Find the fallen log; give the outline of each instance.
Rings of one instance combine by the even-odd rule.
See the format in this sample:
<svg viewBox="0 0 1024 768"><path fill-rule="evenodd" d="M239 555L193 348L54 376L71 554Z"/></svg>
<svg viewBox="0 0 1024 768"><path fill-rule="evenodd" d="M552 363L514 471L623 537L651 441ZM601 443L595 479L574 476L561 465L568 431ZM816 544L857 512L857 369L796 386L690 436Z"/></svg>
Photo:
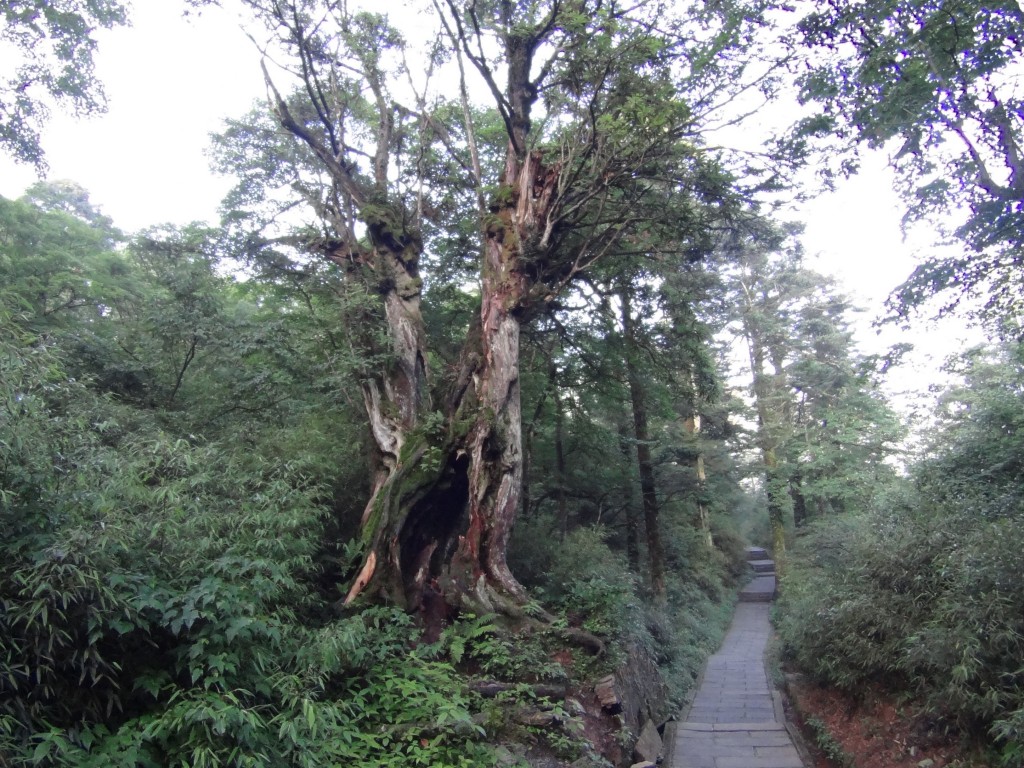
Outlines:
<svg viewBox="0 0 1024 768"><path fill-rule="evenodd" d="M564 684L539 684L525 685L521 683L509 683L485 680L471 681L469 685L470 690L477 693L485 698L494 698L500 694L514 690L531 692L536 698L546 698L554 700L564 700L568 694L568 687Z"/></svg>

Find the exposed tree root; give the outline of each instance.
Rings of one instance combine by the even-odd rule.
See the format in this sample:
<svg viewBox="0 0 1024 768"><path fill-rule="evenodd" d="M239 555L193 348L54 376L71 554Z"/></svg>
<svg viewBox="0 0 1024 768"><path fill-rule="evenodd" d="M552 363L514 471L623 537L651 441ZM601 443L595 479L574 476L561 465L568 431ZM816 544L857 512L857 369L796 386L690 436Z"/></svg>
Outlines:
<svg viewBox="0 0 1024 768"><path fill-rule="evenodd" d="M442 611L437 606L427 612L427 622L443 617L449 617L459 612L470 613L478 616L493 614L505 620L516 629L549 634L559 638L568 644L582 648L593 656L603 656L606 644L597 636L580 628L559 626L561 619L534 604L527 608L521 594L510 595L480 576L473 589L460 588L450 581L442 585L436 595L450 608ZM441 627L428 627L424 637L436 637Z"/></svg>

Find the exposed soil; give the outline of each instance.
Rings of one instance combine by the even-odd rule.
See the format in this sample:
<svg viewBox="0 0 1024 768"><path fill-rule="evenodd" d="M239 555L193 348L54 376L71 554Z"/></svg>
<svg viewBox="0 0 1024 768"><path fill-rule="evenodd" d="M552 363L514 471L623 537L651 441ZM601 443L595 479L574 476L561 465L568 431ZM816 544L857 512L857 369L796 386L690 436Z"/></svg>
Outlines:
<svg viewBox="0 0 1024 768"><path fill-rule="evenodd" d="M987 764L965 753L946 736L930 726L926 720L879 692L873 691L856 700L836 690L821 687L796 675L787 675L787 689L792 718L801 729L815 760L815 768L945 768L949 766L969 766L973 768L986 768ZM813 721L823 725L827 735L823 738Z"/></svg>

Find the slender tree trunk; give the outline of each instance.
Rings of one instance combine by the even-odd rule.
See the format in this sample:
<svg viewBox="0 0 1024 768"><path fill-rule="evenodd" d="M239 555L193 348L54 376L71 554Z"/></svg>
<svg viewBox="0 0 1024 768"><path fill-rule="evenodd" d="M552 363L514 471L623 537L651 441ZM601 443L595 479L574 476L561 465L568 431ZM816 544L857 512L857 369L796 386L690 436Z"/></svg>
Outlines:
<svg viewBox="0 0 1024 768"><path fill-rule="evenodd" d="M772 535L773 556L780 579L785 575L786 551L786 517L792 514L792 500L789 494L788 476L780 466L777 454L778 446L778 414L773 413L771 405L772 389L765 370L766 352L758 331L748 315L744 317L744 332L747 340L752 374L755 403L758 419L758 442L760 446L765 472L768 514Z"/></svg>
<svg viewBox="0 0 1024 768"><path fill-rule="evenodd" d="M521 502L521 511L523 515L530 515L532 502L532 476L533 454L533 442L536 431L536 422L542 412L542 402L539 402L535 411L533 420L525 431L524 436Z"/></svg>
<svg viewBox="0 0 1024 768"><path fill-rule="evenodd" d="M641 520L637 512L634 502L634 494L632 478L632 472L627 469L624 478L622 489L623 504L625 512L627 557L631 570L635 573L640 574L640 556ZM629 427L621 421L618 427L618 439L620 451L623 457L625 467L630 468L634 465L630 449Z"/></svg>
<svg viewBox="0 0 1024 768"><path fill-rule="evenodd" d="M697 449L697 454L695 460L695 471L697 482L697 495L698 523L704 543L709 549L713 547L709 513L704 503L704 499L706 491L706 475L704 457L696 438L695 445ZM685 430L695 438L699 437L701 426L701 421L699 413L694 413L690 418L686 420L684 426Z"/></svg>
<svg viewBox="0 0 1024 768"><path fill-rule="evenodd" d="M632 407L634 432L641 493L641 500L646 532L650 586L656 599L664 598L666 591L663 547L660 536L659 513L647 415L647 405L642 378L631 353L636 349L636 336L635 319L632 315L631 297L629 287L622 287L619 293L624 334L629 349L624 357Z"/></svg>
<svg viewBox="0 0 1024 768"><path fill-rule="evenodd" d="M523 476L521 502L521 509L523 514L529 514L532 506L532 480L533 444L539 422L543 414L545 404L549 396L554 394L557 390L557 367L553 364L548 365L548 378L544 389L537 400L531 420L525 427L523 438Z"/></svg>
<svg viewBox="0 0 1024 768"><path fill-rule="evenodd" d="M799 471L792 473L789 482L789 489L793 502L793 512L794 524L797 528L801 526L806 522L807 516L807 505L802 486L803 478L801 473Z"/></svg>
<svg viewBox="0 0 1024 768"><path fill-rule="evenodd" d="M563 540L568 532L568 508L566 490L566 466L564 444L564 417L562 401L556 388L553 400L555 407L555 430L554 441L556 464L556 498L560 534Z"/></svg>
<svg viewBox="0 0 1024 768"><path fill-rule="evenodd" d="M785 525L787 512L793 507L788 495L788 479L780 469L774 447L768 447L763 452L767 484L768 513L772 537L773 559L775 560L776 570L780 578L784 576L786 571L786 540Z"/></svg>

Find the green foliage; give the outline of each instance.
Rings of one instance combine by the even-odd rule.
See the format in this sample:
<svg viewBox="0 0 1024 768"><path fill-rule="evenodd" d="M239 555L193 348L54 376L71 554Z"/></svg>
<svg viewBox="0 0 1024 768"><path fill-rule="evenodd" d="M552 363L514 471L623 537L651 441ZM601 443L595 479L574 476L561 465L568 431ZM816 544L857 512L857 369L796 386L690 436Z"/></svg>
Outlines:
<svg viewBox="0 0 1024 768"><path fill-rule="evenodd" d="M527 585L539 587L548 602L566 613L570 623L604 636L624 638L639 621L639 602L636 596L637 578L629 569L622 556L608 548L605 531L592 528L579 528L570 532L562 542L550 536L553 521L544 515L520 523L510 549L509 560L517 575Z"/></svg>
<svg viewBox="0 0 1024 768"><path fill-rule="evenodd" d="M478 617L467 615L443 630L440 640L440 648L446 652L453 665L459 665L467 655L467 651L471 650L475 654L480 654L480 648L485 646L496 634L498 630L494 622L495 615L487 615Z"/></svg>
<svg viewBox="0 0 1024 768"><path fill-rule="evenodd" d="M815 744L826 756L832 765L842 768L851 768L855 765L854 758L847 754L840 743L830 733L826 724L817 718L810 717L806 719L806 724L814 735Z"/></svg>
<svg viewBox="0 0 1024 768"><path fill-rule="evenodd" d="M728 240L722 247L738 263L726 267L723 281L736 309L732 312L737 334L745 343L749 354L752 392L758 425L756 442L762 456L764 487L777 559L783 531L820 515L867 508L873 497L893 479L894 472L884 459L894 454L904 429L880 393L873 360L856 354L849 319L854 310L829 279L805 268L794 228L782 228L762 220L751 232Z"/></svg>
<svg viewBox="0 0 1024 768"><path fill-rule="evenodd" d="M79 402L65 403L67 429L53 429L53 413L30 409L32 392L25 373L9 398L2 442L25 456L7 452L0 519L12 536L4 540L0 590L3 600L1 677L7 690L2 712L1 748L18 764L46 759L52 765L317 765L369 759L380 765L471 765L481 754L465 741L480 733L470 720L469 703L451 666L411 653L417 631L407 615L383 608L317 628L309 576L322 529L321 487L311 483L301 462L285 465L249 454L230 455L212 446L195 446L159 435L126 436L106 446L97 441L81 442ZM31 462L29 452L51 456L59 444L62 467ZM30 365L7 349L6 361ZM78 389L70 394L89 403L89 394ZM52 364L35 370L51 374Z"/></svg>
<svg viewBox="0 0 1024 768"><path fill-rule="evenodd" d="M788 656L824 682L855 692L871 683L914 695L934 717L944 718L979 739L990 732L1009 754L1020 749L1017 713L1024 704L1024 691L1019 672L1024 630L1017 607L1024 596L1015 576L1024 564L1019 550L1024 532L1020 520L982 521L965 511L922 514L910 511L845 518L815 525L801 546L799 561L810 561L794 567L778 610L778 627Z"/></svg>
<svg viewBox="0 0 1024 768"><path fill-rule="evenodd" d="M833 2L818 5L799 22L808 57L806 72L798 79L803 100L816 102L825 116L812 117L802 126L803 135L827 135L830 155L839 149L840 167L857 167L849 152L860 142L872 147L891 146L909 221L928 219L944 234L968 245L969 253L926 261L897 293L894 305L904 315L938 293L946 294L951 309L965 293L978 292L989 300L985 315L1012 320L1020 312L1021 289L1018 264L1024 233L1020 211L1023 198L1021 93L1015 88L1023 47L1019 32L1024 20L1024 10L1014 0L962 0L914 3L871 0L856 4Z"/></svg>
<svg viewBox="0 0 1024 768"><path fill-rule="evenodd" d="M644 623L647 636L644 640L657 661L667 687L671 707L681 706L698 679L708 656L718 649L732 618L736 587L746 582L748 569L744 544L725 521L715 521L711 530L717 546L708 549L701 531L692 525L688 517L673 514L669 507L664 535L666 549L667 583L666 602L644 606Z"/></svg>
<svg viewBox="0 0 1024 768"><path fill-rule="evenodd" d="M126 6L116 0L74 0L57 4L44 0L15 0L4 4L0 39L9 58L6 62L12 73L0 81L0 147L18 161L35 165L40 171L46 168L40 141L40 131L49 116L49 108L54 102L80 116L103 110L105 100L101 84L95 79L93 57L97 44L95 30L126 24L127 18Z"/></svg>
<svg viewBox="0 0 1024 768"><path fill-rule="evenodd" d="M319 347L315 334L299 343L296 332L311 326L329 337L331 330L316 313L327 300L320 294L297 306L258 286L239 287L217 276L218 251L211 233L193 230L152 233L125 255L109 254L110 226L80 205L68 213L51 195L47 212L28 202L0 201L0 265L5 278L3 314L0 319L0 607L0 755L11 766L307 766L370 762L381 765L469 765L488 761L469 698L451 664L413 650L420 634L409 615L379 608L339 620L327 605L336 598L323 567L333 561L324 542L339 525L333 516L351 505L339 488L358 486L358 462L346 461L351 414L331 387L348 364ZM285 391L326 371L329 384L305 394ZM490 630L484 622L450 642L468 644ZM121 386L130 369L138 376L138 387Z"/></svg>
<svg viewBox="0 0 1024 768"><path fill-rule="evenodd" d="M741 542L726 529L715 529L716 539L735 542L727 547L732 557L707 548L700 533L690 523L677 519L664 530L668 571L666 602L648 605L638 596L640 577L629 570L621 554L609 548L605 533L599 529L576 528L561 542L549 535L551 521L541 517L519 523L510 550L510 561L518 576L564 613L568 621L612 640L614 648L621 649L637 643L656 658L668 687L670 706L680 705L698 677L708 655L718 647L731 619L735 578L731 573L745 573L744 554Z"/></svg>
<svg viewBox="0 0 1024 768"><path fill-rule="evenodd" d="M778 611L779 630L787 653L804 668L829 683L854 691L871 682L914 695L932 715L945 719L976 738L991 737L1011 766L1021 751L1020 712L1024 704L1020 659L1024 657L1024 620L1019 610L1024 594L1019 575L1024 565L1024 513L1018 472L1022 381L1019 346L992 357L975 353L965 362L966 387L952 389L944 398L946 416L934 436L931 453L916 466L905 489L890 493L878 510L814 525L802 543Z"/></svg>

